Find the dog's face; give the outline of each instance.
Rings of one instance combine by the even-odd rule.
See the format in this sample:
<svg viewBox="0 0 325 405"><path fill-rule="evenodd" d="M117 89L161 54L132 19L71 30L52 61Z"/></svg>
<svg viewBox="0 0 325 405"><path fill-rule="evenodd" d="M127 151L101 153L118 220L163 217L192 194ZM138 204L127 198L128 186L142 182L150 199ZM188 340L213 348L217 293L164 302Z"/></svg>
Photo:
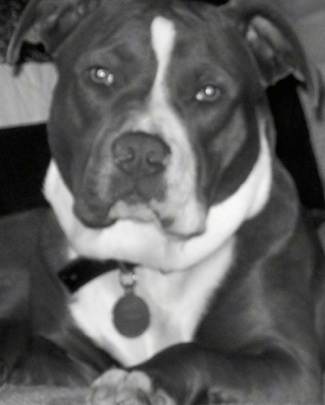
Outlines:
<svg viewBox="0 0 325 405"><path fill-rule="evenodd" d="M53 2L49 0L43 0L30 5L26 16L38 15L41 36L54 56L59 75L48 126L50 144L53 156L62 177L73 198L74 215L88 228L105 229L122 220L157 224L166 234L186 239L205 232L210 209L227 200L246 182L261 154L261 128L267 120L264 87L291 72L311 86L310 72L290 30L271 13L262 11L261 3L243 7L240 2L220 7L195 2L143 0L118 0ZM29 26L23 23L11 48L12 54Z"/></svg>
<svg viewBox="0 0 325 405"><path fill-rule="evenodd" d="M59 80L53 102L49 130L51 149L64 179L75 199L75 215L90 227L106 227L118 219L129 218L139 221L158 221L166 232L187 237L204 231L207 212L210 206L225 199L239 187L252 169L259 152L259 133L256 104L264 98L257 78L258 72L245 48L229 27L223 25L218 14L209 19L210 6L197 13L186 8L168 9L161 16L154 7L148 13L145 2L135 2L121 19L110 9L108 2L96 10L82 26L82 34L78 28L58 53ZM93 33L86 42L80 35L89 32Z"/></svg>

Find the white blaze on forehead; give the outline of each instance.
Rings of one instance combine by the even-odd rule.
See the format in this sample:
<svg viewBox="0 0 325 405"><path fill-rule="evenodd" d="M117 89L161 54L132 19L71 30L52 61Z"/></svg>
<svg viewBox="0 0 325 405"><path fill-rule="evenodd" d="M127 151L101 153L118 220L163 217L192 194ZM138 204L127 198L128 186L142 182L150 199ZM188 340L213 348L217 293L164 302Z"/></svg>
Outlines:
<svg viewBox="0 0 325 405"><path fill-rule="evenodd" d="M173 22L163 17L156 17L153 21L151 26L151 30L152 46L156 56L158 64L158 67L155 81L155 85L160 84L164 81L165 76L171 57L174 46L176 33L175 27Z"/></svg>

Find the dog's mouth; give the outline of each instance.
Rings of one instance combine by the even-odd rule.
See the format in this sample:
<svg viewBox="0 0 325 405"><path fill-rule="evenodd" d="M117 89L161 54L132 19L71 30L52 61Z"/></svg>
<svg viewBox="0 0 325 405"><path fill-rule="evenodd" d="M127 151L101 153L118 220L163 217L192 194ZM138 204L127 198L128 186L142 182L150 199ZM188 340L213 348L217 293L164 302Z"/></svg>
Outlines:
<svg viewBox="0 0 325 405"><path fill-rule="evenodd" d="M126 201L120 200L115 203L111 209L108 216L111 223L115 223L117 221L126 219L138 222L149 223L147 222L155 223L166 231L168 232L169 227L173 224L173 217L164 217L154 205L154 204L144 202L136 195L132 196Z"/></svg>
<svg viewBox="0 0 325 405"><path fill-rule="evenodd" d="M94 228L103 228L114 224L117 220L124 219L130 219L142 222L151 222L157 220L157 216L147 203L138 192L133 191L118 199L114 202L109 204L111 206L100 206L90 199L89 201L82 198L77 199L75 204L74 211L80 221L89 227Z"/></svg>
<svg viewBox="0 0 325 405"><path fill-rule="evenodd" d="M150 223L156 226L167 235L182 239L186 239L204 232L207 212L193 195L184 196L180 197L178 193L169 186L165 178L153 178L152 185L148 179L143 182L127 182L128 178L116 178L112 177L109 182L111 191L114 183L119 185L109 197L106 192L100 197L98 193L98 186L96 182L88 182L88 187L83 188L83 192L75 196L74 201L74 213L80 222L89 228L98 229L103 229L108 228L117 222L125 220L140 223Z"/></svg>
<svg viewBox="0 0 325 405"><path fill-rule="evenodd" d="M83 199L76 200L74 210L76 216L85 226L92 228L101 229L109 227L113 225L118 221L127 220L142 223L153 223L164 231L165 233L183 238L192 236L192 232L184 234L181 229L177 229L173 225L177 222L175 217L169 212L167 203L154 200L148 200L139 192L134 190L116 200L109 208L106 207L101 209L97 206L92 206L91 202L87 204ZM200 233L195 229L195 234Z"/></svg>

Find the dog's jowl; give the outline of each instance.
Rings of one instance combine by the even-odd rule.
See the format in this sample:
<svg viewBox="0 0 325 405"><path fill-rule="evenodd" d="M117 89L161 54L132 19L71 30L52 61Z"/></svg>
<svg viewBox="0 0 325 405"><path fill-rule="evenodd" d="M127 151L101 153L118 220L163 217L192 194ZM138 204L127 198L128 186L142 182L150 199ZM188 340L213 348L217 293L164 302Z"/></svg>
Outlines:
<svg viewBox="0 0 325 405"><path fill-rule="evenodd" d="M198 2L175 0L30 0L9 47L8 62L16 64L23 40L33 31L44 44L57 68L58 76L48 123L48 137L52 158L44 182L44 193L52 209L40 209L7 218L1 222L1 296L6 294L0 313L0 357L8 383L91 385L89 402L93 404L210 404L225 403L258 404L321 404L322 289L322 253L302 214L293 182L274 155L275 132L265 92L268 87L291 73L316 105L318 92L316 78L291 27L272 7L260 1L235 0L219 6Z"/></svg>

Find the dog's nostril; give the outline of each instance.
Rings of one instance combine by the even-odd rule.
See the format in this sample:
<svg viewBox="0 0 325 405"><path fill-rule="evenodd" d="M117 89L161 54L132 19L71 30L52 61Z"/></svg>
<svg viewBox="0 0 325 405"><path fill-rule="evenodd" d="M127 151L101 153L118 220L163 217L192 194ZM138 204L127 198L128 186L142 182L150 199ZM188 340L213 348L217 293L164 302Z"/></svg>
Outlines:
<svg viewBox="0 0 325 405"><path fill-rule="evenodd" d="M120 165L127 164L133 162L135 159L136 158L134 149L130 147L128 148L120 148L116 147L114 151L114 160L115 164L119 166Z"/></svg>
<svg viewBox="0 0 325 405"><path fill-rule="evenodd" d="M163 171L167 163L167 157L169 153L165 155L164 151L160 150L159 151L155 150L150 150L152 151L149 151L146 157L147 165L150 168L154 171Z"/></svg>
<svg viewBox="0 0 325 405"><path fill-rule="evenodd" d="M113 142L112 147L112 153L115 165L124 172L135 177L143 177L160 173L164 171L168 162L168 158L170 154L170 149L166 143L161 139L159 137L141 132L130 132L122 135Z"/></svg>

